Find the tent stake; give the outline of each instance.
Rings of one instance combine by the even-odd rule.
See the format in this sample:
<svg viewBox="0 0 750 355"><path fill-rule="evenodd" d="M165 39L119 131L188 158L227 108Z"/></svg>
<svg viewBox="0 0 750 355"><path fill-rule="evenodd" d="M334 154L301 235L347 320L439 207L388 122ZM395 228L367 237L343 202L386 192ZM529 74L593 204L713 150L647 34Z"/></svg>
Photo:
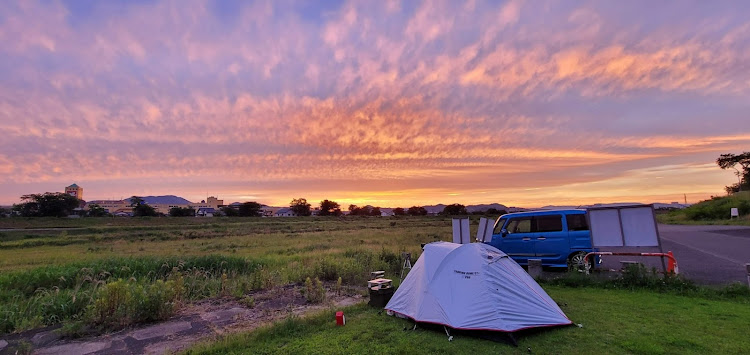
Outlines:
<svg viewBox="0 0 750 355"><path fill-rule="evenodd" d="M444 326L444 328L445 332L448 337L448 341L451 342L453 340L453 336L450 335L448 331L446 326Z"/></svg>

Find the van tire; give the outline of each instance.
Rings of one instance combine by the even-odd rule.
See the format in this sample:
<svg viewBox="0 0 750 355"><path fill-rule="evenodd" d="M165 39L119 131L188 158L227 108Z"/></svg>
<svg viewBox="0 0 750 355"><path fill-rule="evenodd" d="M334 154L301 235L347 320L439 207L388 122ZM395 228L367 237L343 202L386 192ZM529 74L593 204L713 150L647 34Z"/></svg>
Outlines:
<svg viewBox="0 0 750 355"><path fill-rule="evenodd" d="M587 271L586 264L584 258L588 253L584 251L580 251L570 255L568 259L568 267L569 271L574 271L578 272L587 273L591 268L592 264L589 262Z"/></svg>

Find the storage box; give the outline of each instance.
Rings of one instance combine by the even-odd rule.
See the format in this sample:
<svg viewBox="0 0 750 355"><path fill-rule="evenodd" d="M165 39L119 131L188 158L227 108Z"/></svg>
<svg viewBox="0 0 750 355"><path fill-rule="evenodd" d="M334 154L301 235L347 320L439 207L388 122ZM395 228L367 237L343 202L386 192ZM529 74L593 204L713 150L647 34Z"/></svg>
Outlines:
<svg viewBox="0 0 750 355"><path fill-rule="evenodd" d="M370 299L368 303L371 307L372 306L380 308L384 308L394 294L394 287L388 287L386 288L380 288L376 289L370 288L369 291L369 295Z"/></svg>

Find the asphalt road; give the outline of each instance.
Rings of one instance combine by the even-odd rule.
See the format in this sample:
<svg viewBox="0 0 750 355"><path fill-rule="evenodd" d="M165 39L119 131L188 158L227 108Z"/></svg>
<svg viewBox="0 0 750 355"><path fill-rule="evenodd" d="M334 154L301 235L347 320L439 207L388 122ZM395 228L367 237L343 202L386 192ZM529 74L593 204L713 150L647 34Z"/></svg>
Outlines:
<svg viewBox="0 0 750 355"><path fill-rule="evenodd" d="M702 226L680 225L658 225L664 252L672 251L678 263L680 273L687 278L702 284L726 284L734 282L747 283L746 263L750 263L750 228L734 226ZM662 265L659 257L609 256L605 256L602 266L611 269L619 269L623 260L636 261L641 262L649 267L653 266L661 270ZM644 249L640 251L659 251L652 248Z"/></svg>

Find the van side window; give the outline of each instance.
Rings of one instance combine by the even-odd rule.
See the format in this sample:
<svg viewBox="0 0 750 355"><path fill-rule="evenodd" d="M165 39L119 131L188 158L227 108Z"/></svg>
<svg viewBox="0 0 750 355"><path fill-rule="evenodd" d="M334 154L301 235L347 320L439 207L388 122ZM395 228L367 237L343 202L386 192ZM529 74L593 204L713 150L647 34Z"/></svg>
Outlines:
<svg viewBox="0 0 750 355"><path fill-rule="evenodd" d="M544 215L535 217L536 227L536 232L558 232L563 230L562 221L562 215Z"/></svg>
<svg viewBox="0 0 750 355"><path fill-rule="evenodd" d="M531 233L531 217L525 217L523 218L517 218L511 219L508 225L507 229L509 233Z"/></svg>
<svg viewBox="0 0 750 355"><path fill-rule="evenodd" d="M572 214L566 216L567 220L568 230L571 231L585 231L589 230L586 218L584 214Z"/></svg>

